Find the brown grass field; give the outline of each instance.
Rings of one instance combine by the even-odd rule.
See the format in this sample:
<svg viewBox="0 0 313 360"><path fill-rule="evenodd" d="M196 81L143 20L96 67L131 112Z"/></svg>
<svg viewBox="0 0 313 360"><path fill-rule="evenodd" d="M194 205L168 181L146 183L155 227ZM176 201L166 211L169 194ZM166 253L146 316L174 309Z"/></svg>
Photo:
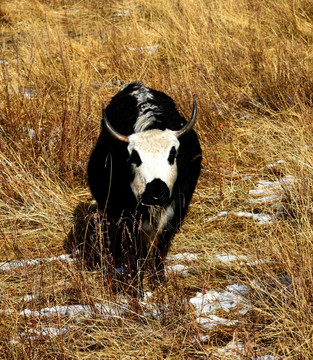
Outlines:
<svg viewBox="0 0 313 360"><path fill-rule="evenodd" d="M105 0L1 0L0 7L0 353L0 359L259 359L313 359L313 316L312 307L313 271L313 127L313 6L310 0L176 0ZM86 162L99 133L101 108L125 83L138 80L172 96L182 114L189 118L192 106L192 94L196 95L199 110L196 128L203 150L202 173L185 223L173 241L167 262L168 271L167 282L134 307L126 295L114 294L100 271L89 272L63 257L63 243L72 225L74 208L80 202L92 199L86 181ZM233 293L233 304L227 309L218 296L235 283L246 291ZM218 298L210 312L204 307L208 302L204 295L213 293ZM183 271L174 271L171 265L184 265ZM172 255L190 253L181 259ZM193 300L197 295L202 305Z"/></svg>

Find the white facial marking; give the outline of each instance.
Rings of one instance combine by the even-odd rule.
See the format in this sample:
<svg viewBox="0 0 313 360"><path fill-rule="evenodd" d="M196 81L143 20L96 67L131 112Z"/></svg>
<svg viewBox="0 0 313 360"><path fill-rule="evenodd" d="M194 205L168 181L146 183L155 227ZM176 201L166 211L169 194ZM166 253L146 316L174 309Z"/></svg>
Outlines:
<svg viewBox="0 0 313 360"><path fill-rule="evenodd" d="M137 151L141 160L141 164L138 166L132 164L134 174L134 178L131 184L132 190L138 201L144 192L147 184L155 179L159 179L165 182L171 194L177 177L177 170L176 157L173 164L170 164L168 160L170 152L173 146L178 152L179 142L175 135L175 131L168 130L162 131L157 129L131 134L129 137L128 151L130 155L134 149Z"/></svg>

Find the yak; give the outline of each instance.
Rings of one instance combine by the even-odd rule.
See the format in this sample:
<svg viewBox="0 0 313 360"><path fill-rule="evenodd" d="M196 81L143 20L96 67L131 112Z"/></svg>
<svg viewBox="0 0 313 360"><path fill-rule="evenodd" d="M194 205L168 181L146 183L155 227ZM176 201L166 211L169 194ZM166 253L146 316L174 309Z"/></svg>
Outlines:
<svg viewBox="0 0 313 360"><path fill-rule="evenodd" d="M192 128L196 119L197 105L194 97L192 115L188 122L180 115L172 98L162 92L146 87L140 82L134 82L126 85L113 97L107 107L102 109L101 132L88 162L88 181L91 192L97 204L102 221L105 225L103 232L104 243L101 247L114 263L114 268L124 269L132 280L132 287L142 295L143 274L149 270L154 283L164 280L164 262L172 239L182 223L195 188L200 172L202 153L197 135ZM94 261L100 263L100 255Z"/></svg>

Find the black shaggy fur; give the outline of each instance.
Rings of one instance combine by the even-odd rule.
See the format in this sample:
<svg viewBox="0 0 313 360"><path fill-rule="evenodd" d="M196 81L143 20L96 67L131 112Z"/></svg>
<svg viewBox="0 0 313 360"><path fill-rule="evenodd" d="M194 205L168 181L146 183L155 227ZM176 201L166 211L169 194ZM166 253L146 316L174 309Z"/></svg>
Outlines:
<svg viewBox="0 0 313 360"><path fill-rule="evenodd" d="M148 250L143 239L141 226L146 219L150 219L148 207L138 204L129 185L133 177L128 157L127 144L120 141L110 135L102 122L102 129L96 145L92 152L88 166L88 179L91 192L98 204L99 210L106 219L109 230L110 238L105 240L105 244L115 262L115 266L125 266L134 279L139 277L136 287L141 287L144 266ZM140 110L141 114L153 110L153 116L147 121L147 125L144 130L153 129L162 129L179 130L186 124L186 120L178 113L174 101L168 96L162 92L146 88L139 81L128 85L113 97L106 109L106 113L109 121L116 131L124 135L134 134L134 127ZM178 176L172 194L171 201L176 203L174 216L165 227L159 237L152 255L152 272L162 279L164 273L163 261L166 257L171 240L180 226L184 218L199 176L201 163L201 148L195 131L191 131L179 138L180 145L177 157ZM153 93L153 99L146 99L145 103L137 104L137 98L131 94L135 90L141 88Z"/></svg>

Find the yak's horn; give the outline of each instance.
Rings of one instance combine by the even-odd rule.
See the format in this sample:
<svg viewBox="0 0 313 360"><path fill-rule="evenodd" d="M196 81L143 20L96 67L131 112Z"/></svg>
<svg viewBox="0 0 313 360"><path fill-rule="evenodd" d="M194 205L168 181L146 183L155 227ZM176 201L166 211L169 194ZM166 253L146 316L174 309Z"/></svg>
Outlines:
<svg viewBox="0 0 313 360"><path fill-rule="evenodd" d="M181 129L177 131L176 132L176 137L178 138L187 133L191 130L194 125L196 120L197 110L197 104L195 99L195 95L193 95L193 108L192 115L189 122Z"/></svg>
<svg viewBox="0 0 313 360"><path fill-rule="evenodd" d="M113 128L108 119L106 113L104 106L103 104L102 107L102 119L105 126L111 136L123 142L129 143L129 141L128 136L123 135L119 133Z"/></svg>

